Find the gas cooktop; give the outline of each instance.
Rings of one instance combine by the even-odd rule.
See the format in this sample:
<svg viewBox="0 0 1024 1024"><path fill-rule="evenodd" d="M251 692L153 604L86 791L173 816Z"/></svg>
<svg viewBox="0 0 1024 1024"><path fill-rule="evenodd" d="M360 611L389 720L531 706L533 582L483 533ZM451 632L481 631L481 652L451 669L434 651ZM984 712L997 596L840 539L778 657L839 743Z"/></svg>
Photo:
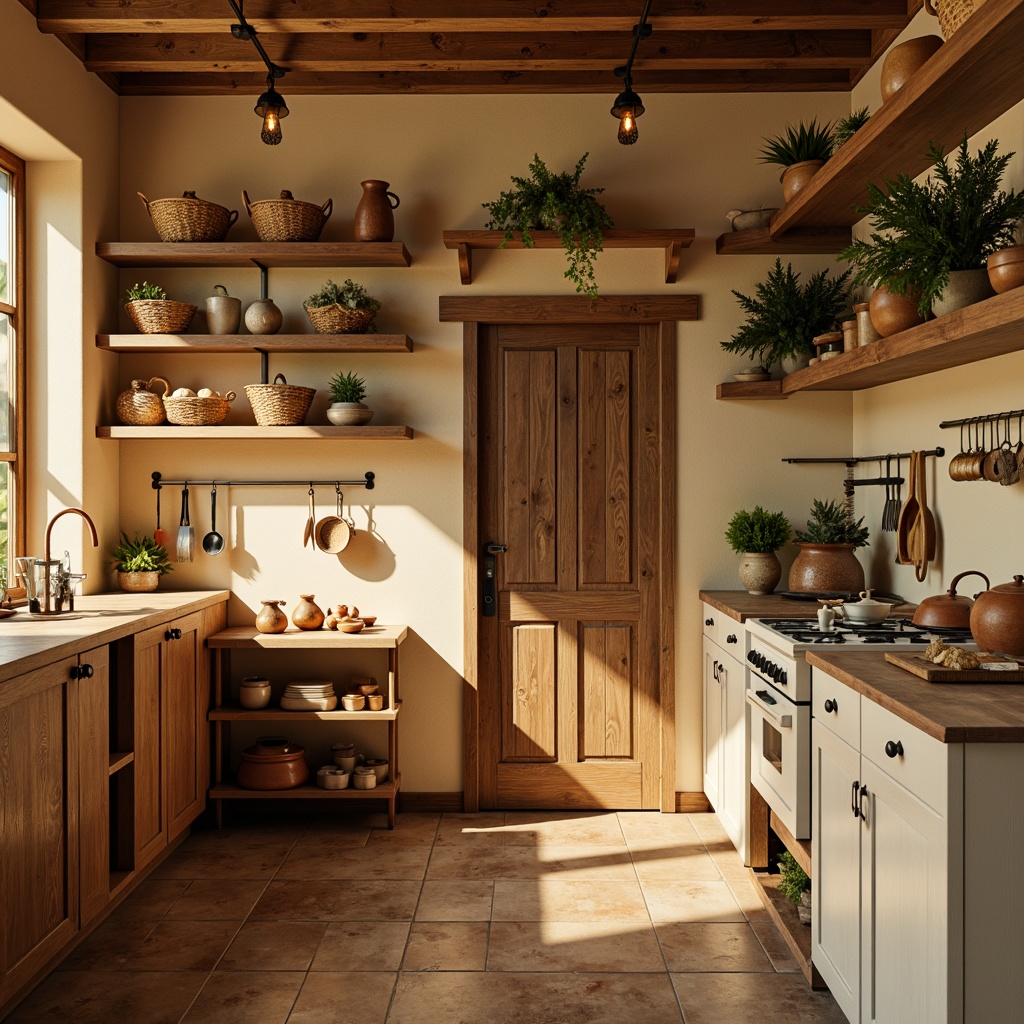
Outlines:
<svg viewBox="0 0 1024 1024"><path fill-rule="evenodd" d="M879 623L869 625L837 624L831 630L825 631L819 629L815 621L801 618L764 618L754 620L789 645L796 646L849 644L856 645L928 645L933 639L940 638L956 644L972 644L970 629L925 627L916 626L909 619L886 619Z"/></svg>

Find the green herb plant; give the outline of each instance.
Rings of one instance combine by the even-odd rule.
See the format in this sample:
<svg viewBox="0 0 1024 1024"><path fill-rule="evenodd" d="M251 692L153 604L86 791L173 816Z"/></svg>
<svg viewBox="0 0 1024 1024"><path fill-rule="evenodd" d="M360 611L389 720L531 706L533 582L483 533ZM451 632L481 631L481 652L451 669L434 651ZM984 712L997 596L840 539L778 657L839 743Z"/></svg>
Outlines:
<svg viewBox="0 0 1024 1024"><path fill-rule="evenodd" d="M782 851L775 860L781 876L781 880L778 886L779 892L795 905L799 905L803 893L811 888L811 882L809 877L789 851Z"/></svg>
<svg viewBox="0 0 1024 1024"><path fill-rule="evenodd" d="M571 172L551 173L537 154L529 165L530 177L512 176L513 189L501 192L497 200L481 204L492 216L485 226L490 230L504 230L503 247L520 233L524 246L533 247L532 231L538 229L554 230L559 233L568 263L564 276L576 284L576 290L592 297L598 295L593 261L602 249L603 230L612 227L612 220L596 197L604 188L581 188L580 180L588 154L584 153Z"/></svg>
<svg viewBox="0 0 1024 1024"><path fill-rule="evenodd" d="M367 393L364 379L351 372L345 373L338 372L328 383L333 402L361 402Z"/></svg>
<svg viewBox="0 0 1024 1024"><path fill-rule="evenodd" d="M855 133L867 123L870 117L869 109L865 106L838 120L835 125L833 133L834 145L834 151L838 149L852 138Z"/></svg>
<svg viewBox="0 0 1024 1024"><path fill-rule="evenodd" d="M834 150L834 125L830 122L819 125L816 118L806 125L801 121L796 128L790 125L782 135L764 138L765 145L761 151L761 162L774 163L787 167L800 162L811 160L828 160Z"/></svg>
<svg viewBox="0 0 1024 1024"><path fill-rule="evenodd" d="M165 548L148 535L136 534L131 538L122 530L120 543L112 550L115 570L121 572L148 572L155 571L162 575L173 571Z"/></svg>
<svg viewBox="0 0 1024 1024"><path fill-rule="evenodd" d="M829 277L828 268L813 274L802 287L799 273L795 273L790 263L784 269L778 257L765 281L756 285L754 297L748 297L737 291L733 292L748 318L731 340L720 344L723 349L730 352L748 355L751 360L768 369L782 358L794 358L814 352L813 338L832 329L849 306L847 281L851 273L850 269L837 277Z"/></svg>
<svg viewBox="0 0 1024 1024"><path fill-rule="evenodd" d="M167 295L165 291L161 286L145 282L135 284L127 290L126 295L125 302L141 300L167 300Z"/></svg>
<svg viewBox="0 0 1024 1024"><path fill-rule="evenodd" d="M1000 190L1000 183L1013 152L997 156L998 140L990 140L976 155L970 154L965 133L952 164L941 148L933 143L928 152L935 166L923 184L901 173L883 189L868 182L868 205L855 209L874 220L869 240L857 239L841 251L837 258L856 265L855 285L884 285L891 292L903 295L919 295L918 312L927 317L934 300L940 297L948 284L950 271L982 268L992 252L1015 244L1015 231L1024 214L1024 193Z"/></svg>
<svg viewBox="0 0 1024 1024"><path fill-rule="evenodd" d="M729 522L725 536L732 549L738 553L759 553L774 552L780 548L790 539L792 528L788 518L781 512L768 512L758 505L752 511L742 510L737 511Z"/></svg>
<svg viewBox="0 0 1024 1024"><path fill-rule="evenodd" d="M800 543L823 544L852 544L856 548L868 545L869 529L863 525L863 517L855 521L846 506L832 500L823 502L814 498L806 531L795 531L795 540Z"/></svg>
<svg viewBox="0 0 1024 1024"><path fill-rule="evenodd" d="M370 295L363 286L347 278L341 286L328 279L324 286L306 299L304 305L311 307L318 308L337 304L351 309L364 309L376 312L381 308L381 303Z"/></svg>

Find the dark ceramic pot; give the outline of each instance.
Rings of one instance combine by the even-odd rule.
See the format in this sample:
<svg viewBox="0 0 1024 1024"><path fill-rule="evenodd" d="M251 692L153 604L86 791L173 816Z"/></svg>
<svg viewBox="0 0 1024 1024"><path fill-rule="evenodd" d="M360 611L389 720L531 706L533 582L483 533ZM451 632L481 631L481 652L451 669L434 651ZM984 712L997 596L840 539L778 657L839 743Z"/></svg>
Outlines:
<svg viewBox="0 0 1024 1024"><path fill-rule="evenodd" d="M849 592L858 593L864 589L865 583L864 569L854 555L854 544L822 544L798 543L799 553L791 568L789 576L789 590L795 592Z"/></svg>

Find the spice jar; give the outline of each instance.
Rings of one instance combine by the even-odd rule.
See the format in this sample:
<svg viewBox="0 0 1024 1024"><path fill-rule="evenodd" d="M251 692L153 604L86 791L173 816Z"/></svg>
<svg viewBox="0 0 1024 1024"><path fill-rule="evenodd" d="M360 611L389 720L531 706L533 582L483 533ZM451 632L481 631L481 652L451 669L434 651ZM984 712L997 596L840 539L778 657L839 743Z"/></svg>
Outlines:
<svg viewBox="0 0 1024 1024"><path fill-rule="evenodd" d="M843 352L843 332L836 331L824 334L814 338L813 342L817 348L819 361L823 362L832 359Z"/></svg>
<svg viewBox="0 0 1024 1024"><path fill-rule="evenodd" d="M869 302L854 304L853 309L857 319L858 345L863 346L876 341L881 337L872 324L869 313Z"/></svg>
<svg viewBox="0 0 1024 1024"><path fill-rule="evenodd" d="M857 321L854 319L845 321L841 324L843 336L843 351L849 352L855 349L858 345L858 330Z"/></svg>

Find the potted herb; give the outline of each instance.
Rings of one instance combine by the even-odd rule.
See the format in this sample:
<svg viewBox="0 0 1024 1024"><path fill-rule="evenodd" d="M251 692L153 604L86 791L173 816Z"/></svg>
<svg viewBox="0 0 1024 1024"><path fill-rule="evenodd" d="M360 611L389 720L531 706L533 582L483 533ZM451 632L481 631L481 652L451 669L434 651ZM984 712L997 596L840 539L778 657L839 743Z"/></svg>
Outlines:
<svg viewBox="0 0 1024 1024"><path fill-rule="evenodd" d="M165 290L160 286L143 281L135 284L128 289L125 296L126 310L136 329L143 333L185 333L197 310L195 305L168 299Z"/></svg>
<svg viewBox="0 0 1024 1024"><path fill-rule="evenodd" d="M855 133L867 123L870 118L869 108L865 106L838 120L835 124L833 133L834 151L838 149L852 138Z"/></svg>
<svg viewBox="0 0 1024 1024"><path fill-rule="evenodd" d="M725 536L733 550L743 556L738 570L740 580L749 593L758 595L771 594L781 578L782 571L781 564L775 552L790 539L792 528L790 522L782 512L768 512L758 505L752 511L738 510L729 522Z"/></svg>
<svg viewBox="0 0 1024 1024"><path fill-rule="evenodd" d="M917 297L917 312L922 319L931 312L941 315L991 295L985 269L987 257L996 250L1014 245L1016 224L1024 217L1024 193L1000 190L1000 183L1013 152L997 156L998 140L991 140L972 157L965 134L952 164L939 146L932 144L929 150L934 169L922 184L901 173L883 189L868 182L868 203L856 212L871 216L873 223L869 239L856 239L837 256L856 266L855 284L883 286L887 294ZM876 322L877 302L871 307L872 321L881 334L892 333Z"/></svg>
<svg viewBox="0 0 1024 1024"><path fill-rule="evenodd" d="M827 269L817 272L801 286L799 273L794 272L790 263L784 269L778 257L773 268L764 282L757 284L754 298L732 291L749 318L731 340L720 344L726 351L748 355L751 360L768 369L781 360L787 373L807 362L814 349L813 338L832 329L849 305L847 283L851 270L831 278Z"/></svg>
<svg viewBox="0 0 1024 1024"><path fill-rule="evenodd" d="M598 293L593 264L597 253L602 250L603 230L611 227L613 222L596 197L604 188L581 188L580 180L588 153L584 153L571 172L551 173L537 154L529 165L530 177L512 176L513 188L500 194L498 200L481 204L492 215L485 227L504 231L503 247L520 233L523 246L533 247L532 231L538 229L554 230L559 233L569 264L564 276L575 283L577 291L592 297Z"/></svg>
<svg viewBox="0 0 1024 1024"><path fill-rule="evenodd" d="M782 135L764 138L765 145L761 151L761 162L774 163L784 167L781 177L784 199L787 203L804 187L831 156L834 149L834 125L830 122L819 125L816 118L806 125L801 121L796 128L790 125Z"/></svg>
<svg viewBox="0 0 1024 1024"><path fill-rule="evenodd" d="M172 571L166 549L149 536L137 534L132 539L122 530L120 543L113 549L114 568L118 574L118 583L122 590L130 592L150 592L156 590L160 576Z"/></svg>
<svg viewBox="0 0 1024 1024"><path fill-rule="evenodd" d="M776 863L781 877L778 887L779 892L793 903L797 910L801 923L807 925L811 924L811 880L788 850L777 855Z"/></svg>
<svg viewBox="0 0 1024 1024"><path fill-rule="evenodd" d="M375 333L376 328L372 321L381 307L380 302L368 294L364 287L347 278L341 286L328 279L324 286L306 299L303 306L317 333L345 334L350 333Z"/></svg>
<svg viewBox="0 0 1024 1024"><path fill-rule="evenodd" d="M806 531L795 531L795 538L800 551L791 568L789 579L789 591L859 593L865 586L864 570L854 554L855 549L867 545L869 532L862 519L855 520L849 506L832 501L814 499Z"/></svg>
<svg viewBox="0 0 1024 1024"><path fill-rule="evenodd" d="M361 401L366 397L365 380L352 372L344 373L339 372L328 382L332 403L327 410L327 416L331 423L341 426L364 425L369 422L374 412Z"/></svg>

